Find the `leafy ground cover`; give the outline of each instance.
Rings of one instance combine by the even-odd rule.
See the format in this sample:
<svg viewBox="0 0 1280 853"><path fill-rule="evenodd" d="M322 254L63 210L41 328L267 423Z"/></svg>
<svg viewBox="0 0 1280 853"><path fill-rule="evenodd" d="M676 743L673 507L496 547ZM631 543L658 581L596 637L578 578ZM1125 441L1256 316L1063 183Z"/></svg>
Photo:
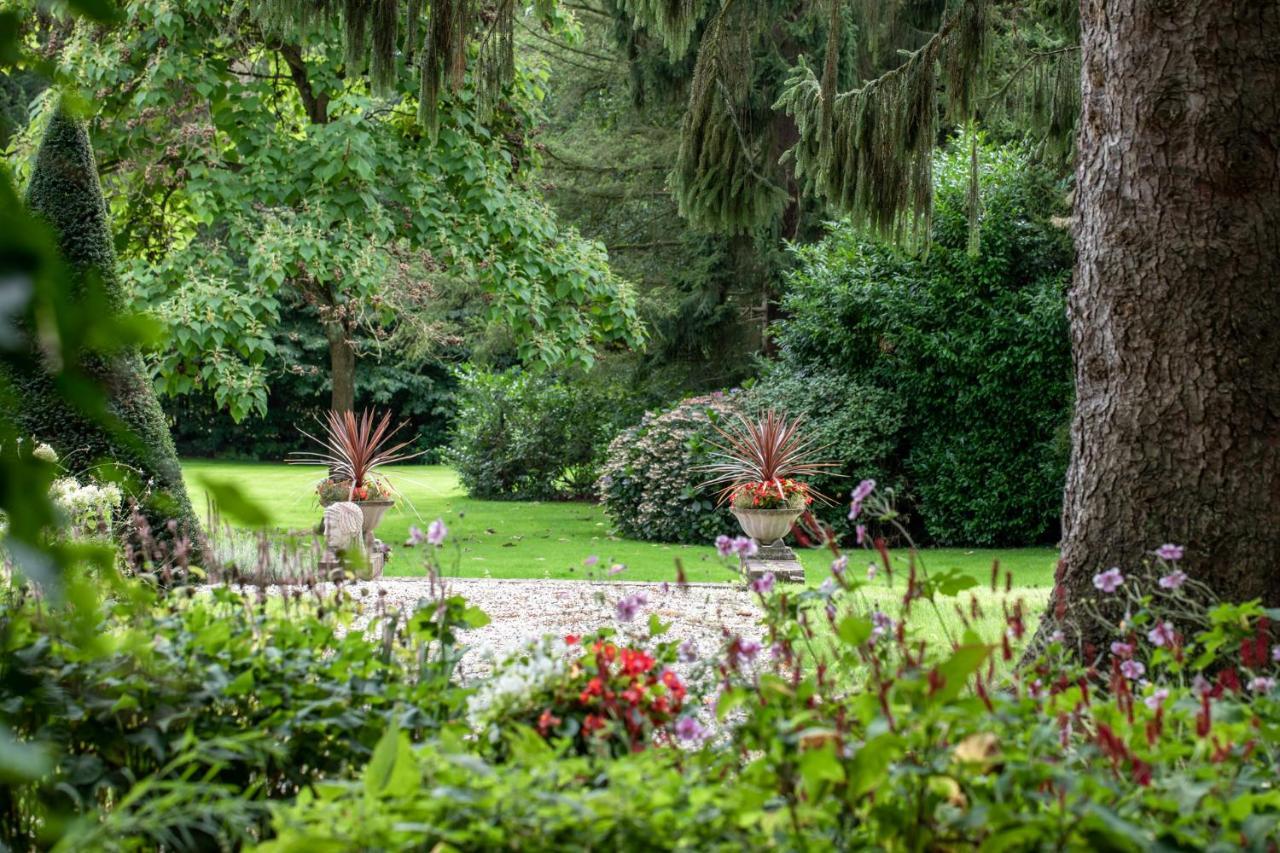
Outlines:
<svg viewBox="0 0 1280 853"><path fill-rule="evenodd" d="M602 576L606 566L621 563L628 568L614 577L622 581L674 581L674 559L682 560L690 581L730 581L712 546L655 544L613 537L608 519L598 506L579 502L522 502L473 500L466 496L452 470L443 466L400 466L387 469L388 476L404 497L388 514L379 529L379 537L396 548L386 574L399 576L421 574L421 560L399 551L411 525L424 527L437 516L445 521L459 547L457 574L470 577L583 579ZM275 525L294 531L315 526L321 513L312 488L319 477L318 469L283 464L189 460L183 463L184 476L196 507L206 507L205 478L238 483L247 495L271 511ZM953 569L987 580L994 559L1012 575L1014 586L1040 599L1052 582L1056 553L1048 548L997 549L938 548L921 552L929 571ZM810 578L816 584L825 578L830 561L827 552L799 552ZM582 563L593 554L601 561L592 569ZM855 559L851 570L866 571ZM905 565L905 553L893 558Z"/></svg>

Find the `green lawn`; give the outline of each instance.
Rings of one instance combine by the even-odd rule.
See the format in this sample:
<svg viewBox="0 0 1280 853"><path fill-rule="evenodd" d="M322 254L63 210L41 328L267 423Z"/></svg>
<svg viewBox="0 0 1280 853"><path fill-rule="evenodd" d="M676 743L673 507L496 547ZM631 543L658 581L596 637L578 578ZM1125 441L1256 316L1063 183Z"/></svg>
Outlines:
<svg viewBox="0 0 1280 853"><path fill-rule="evenodd" d="M456 572L459 576L509 578L582 578L602 576L604 567L620 562L628 568L614 577L620 580L662 581L675 579L674 559L681 558L691 581L733 580L710 546L667 545L620 539L610 535L610 522L599 507L586 503L477 501L467 498L451 469L441 466L397 466L387 470L388 477L404 498L389 511L378 530L378 536L393 547L393 557L386 570L389 575L422 575L419 552L401 549L411 523L424 528L435 517L444 519L456 548L445 548L446 562L457 561ZM315 526L321 513L312 490L320 469L280 464L185 460L184 475L198 510L207 504L201 477L233 481L271 513L275 526L297 531ZM986 584L994 558L1014 575L1015 585L1043 601L1044 589L1051 585L1056 553L1046 547L1001 550L927 549L922 556L930 571L954 568L973 574ZM827 552L802 552L800 556L813 583L822 581L830 561ZM864 571L866 561L851 555L851 571ZM595 570L582 566L588 555L601 560ZM894 557L905 563L906 553Z"/></svg>

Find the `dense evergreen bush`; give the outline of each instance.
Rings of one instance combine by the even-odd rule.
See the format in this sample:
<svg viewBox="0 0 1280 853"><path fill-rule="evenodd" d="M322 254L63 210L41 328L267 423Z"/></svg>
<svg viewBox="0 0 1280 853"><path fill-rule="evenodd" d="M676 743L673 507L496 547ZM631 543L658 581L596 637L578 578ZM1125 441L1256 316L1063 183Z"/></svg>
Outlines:
<svg viewBox="0 0 1280 853"><path fill-rule="evenodd" d="M116 471L155 530L162 531L170 518L190 532L197 528L167 425L139 353L135 349L113 350L111 341L100 341L96 350L85 358L86 380L105 390L110 419L92 418L66 404L47 367L36 354L23 366L14 366L9 373L15 390L8 415L29 435L52 445L71 470L82 470L101 463ZM115 254L92 148L84 124L60 109L50 119L27 190L30 210L51 224L58 236L60 253L77 275L77 292L91 322L95 311L120 312L125 306L115 271ZM110 426L112 420L124 430Z"/></svg>
<svg viewBox="0 0 1280 853"><path fill-rule="evenodd" d="M621 432L610 445L598 485L599 496L618 533L631 539L704 544L737 529L737 524L726 507L717 507L714 490L701 488L709 476L694 469L709 460L708 440L714 435L712 426L744 408L738 392L686 399L667 412L647 413L639 424Z"/></svg>
<svg viewBox="0 0 1280 853"><path fill-rule="evenodd" d="M784 300L786 318L774 326L781 357L754 395L787 397L796 378L822 375L827 388L873 389L848 392L882 411L877 450L898 446L892 457L870 457L858 439L842 439L837 447L849 473L879 475L903 485L914 522L935 542L977 545L1027 544L1055 537L1067 451L1064 437L1072 398L1064 293L1072 258L1068 234L1050 219L1062 211L1063 188L1046 172L1013 148L983 148L977 253L970 253L967 211L967 145L936 163L937 200L932 245L925 254L910 254L842 225L820 244L796 250L799 262Z"/></svg>
<svg viewBox="0 0 1280 853"><path fill-rule="evenodd" d="M596 479L599 461L609 441L629 420L639 417L638 407L625 387L608 376L596 374L536 374L515 368L501 372L470 368L458 372L457 406L451 443L445 455L471 496L486 499L530 499L541 500L579 498L590 492Z"/></svg>

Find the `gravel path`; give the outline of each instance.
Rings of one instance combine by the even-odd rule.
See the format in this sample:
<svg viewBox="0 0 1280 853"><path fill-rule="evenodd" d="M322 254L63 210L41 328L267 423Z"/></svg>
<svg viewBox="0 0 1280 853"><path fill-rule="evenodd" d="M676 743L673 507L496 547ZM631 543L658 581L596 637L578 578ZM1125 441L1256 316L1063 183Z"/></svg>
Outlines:
<svg viewBox="0 0 1280 853"><path fill-rule="evenodd" d="M486 612L492 621L484 627L462 632L462 641L478 650L490 650L499 658L541 635L589 634L609 625L625 635L647 637L649 615L654 614L672 627L663 639L691 641L700 654L712 654L732 635L761 640L760 613L756 597L742 586L725 584L689 584L683 587L668 584L606 581L454 579L445 579L451 593L461 594ZM345 590L363 604L362 626L382 608L412 611L419 600L432 594L427 579L386 578L372 581L344 584ZM633 595L642 600L633 619L622 623L617 614L619 600ZM464 678L484 674L476 668L485 654L468 655L463 664ZM268 587L268 593L278 593L291 587Z"/></svg>

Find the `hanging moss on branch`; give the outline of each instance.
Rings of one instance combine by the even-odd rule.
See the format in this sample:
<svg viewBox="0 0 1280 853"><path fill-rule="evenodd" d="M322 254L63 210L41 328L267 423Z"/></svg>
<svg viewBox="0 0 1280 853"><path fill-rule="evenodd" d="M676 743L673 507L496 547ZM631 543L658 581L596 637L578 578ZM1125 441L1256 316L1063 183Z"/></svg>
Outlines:
<svg viewBox="0 0 1280 853"><path fill-rule="evenodd" d="M937 95L941 76L944 80L949 118L966 123L972 115L975 90L986 50L987 0L965 0L926 44L910 55L902 65L852 91L823 95L823 84L802 59L775 105L795 118L801 139L783 156L794 159L797 175L811 192L821 195L852 215L855 221L896 239L927 236L931 201L931 163L938 136L939 109ZM834 72L828 66L823 78L834 79Z"/></svg>
<svg viewBox="0 0 1280 853"><path fill-rule="evenodd" d="M672 62L686 55L696 28L706 11L707 3L703 0L623 0L623 9L632 19L636 28L653 30L658 34L667 48Z"/></svg>
<svg viewBox="0 0 1280 853"><path fill-rule="evenodd" d="M319 24L342 29L347 66L359 73L368 65L373 91L385 94L393 89L402 56L405 67L416 61L419 69L419 119L433 134L438 126L438 100L446 85L456 92L464 83L468 70L475 70L481 102L492 104L514 77L513 24L516 8L514 0L439 0L426 4L417 0L258 0L252 5L255 16L267 30L290 39ZM535 13L544 18L550 11L545 2L534 3ZM425 15L425 42L417 44ZM473 42L478 42L475 61L469 62Z"/></svg>
<svg viewBox="0 0 1280 853"><path fill-rule="evenodd" d="M709 23L700 47L690 87L689 103L682 124L681 142L672 176L672 185L681 215L699 227L724 233L743 233L776 217L788 198L785 190L770 174L777 166L769 158L771 135L754 131L748 100L753 77L749 13L744 4L728 0Z"/></svg>

